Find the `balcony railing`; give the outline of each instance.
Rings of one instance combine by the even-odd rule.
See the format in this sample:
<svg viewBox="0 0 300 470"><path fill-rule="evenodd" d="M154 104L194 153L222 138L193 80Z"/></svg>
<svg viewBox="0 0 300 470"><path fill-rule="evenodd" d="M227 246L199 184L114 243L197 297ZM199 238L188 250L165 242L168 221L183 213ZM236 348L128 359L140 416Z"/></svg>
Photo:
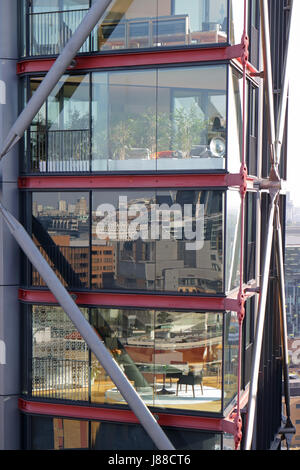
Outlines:
<svg viewBox="0 0 300 470"><path fill-rule="evenodd" d="M42 131L30 131L30 140L31 156L30 169L34 172L82 172L90 170L90 130L72 130Z"/></svg>
<svg viewBox="0 0 300 470"><path fill-rule="evenodd" d="M62 11L43 13L31 13L29 16L29 35L30 39L29 54L30 56L43 55L52 55L59 54L81 22L89 9L76 10ZM81 48L79 52L89 52L89 38Z"/></svg>
<svg viewBox="0 0 300 470"><path fill-rule="evenodd" d="M47 397L57 399L79 400L88 401L89 367L88 360L59 359L53 358L32 358L32 395L40 397Z"/></svg>
<svg viewBox="0 0 300 470"><path fill-rule="evenodd" d="M107 18L95 27L79 52L88 52L105 50L146 48L172 46L185 46L209 43L225 43L227 39L227 17L220 23L201 21L196 31L191 29L190 18L188 14L179 14L147 18L143 17L129 18L122 17L114 19ZM59 54L86 14L89 9L77 9L75 10L37 13L29 13L29 40L28 55L33 56L53 55Z"/></svg>

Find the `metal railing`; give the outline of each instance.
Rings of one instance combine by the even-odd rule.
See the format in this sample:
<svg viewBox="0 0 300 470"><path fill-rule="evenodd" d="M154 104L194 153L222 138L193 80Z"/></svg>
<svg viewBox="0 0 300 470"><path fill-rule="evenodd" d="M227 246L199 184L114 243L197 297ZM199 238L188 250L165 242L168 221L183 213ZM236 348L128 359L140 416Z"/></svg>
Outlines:
<svg viewBox="0 0 300 470"><path fill-rule="evenodd" d="M60 130L50 131L30 131L30 169L34 172L82 172L90 170L90 130Z"/></svg>
<svg viewBox="0 0 300 470"><path fill-rule="evenodd" d="M42 397L47 397L57 399L79 400L88 401L89 369L89 364L88 360L59 359L53 358L39 358L37 357L32 359L32 395Z"/></svg>
<svg viewBox="0 0 300 470"><path fill-rule="evenodd" d="M29 56L42 55L52 55L59 54L64 47L87 13L88 9L79 9L75 10L39 13L29 13L29 39L30 37L29 52ZM79 51L80 52L89 52L89 37Z"/></svg>

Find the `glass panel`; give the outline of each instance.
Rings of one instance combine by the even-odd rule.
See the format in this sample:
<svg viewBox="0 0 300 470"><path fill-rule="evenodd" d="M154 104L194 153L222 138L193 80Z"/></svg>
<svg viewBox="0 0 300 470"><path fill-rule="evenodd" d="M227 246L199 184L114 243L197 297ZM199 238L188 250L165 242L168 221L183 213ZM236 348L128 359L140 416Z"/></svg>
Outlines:
<svg viewBox="0 0 300 470"><path fill-rule="evenodd" d="M229 190L227 193L227 207L226 230L226 271L225 275L226 281L225 291L227 292L239 286L240 280L240 258L241 236L241 199L239 191Z"/></svg>
<svg viewBox="0 0 300 470"><path fill-rule="evenodd" d="M92 287L122 290L150 290L176 292L191 294L204 293L217 293L223 291L223 224L224 204L223 191L168 190L155 192L151 190L113 191L93 191L92 222L92 268L93 272Z"/></svg>
<svg viewBox="0 0 300 470"><path fill-rule="evenodd" d="M78 172L89 171L90 167L90 131L89 74L77 76L65 76L61 78L34 120L30 128L31 156L32 161L31 166L33 171L46 172ZM31 79L31 88L33 92L36 89L41 80L40 78Z"/></svg>
<svg viewBox="0 0 300 470"><path fill-rule="evenodd" d="M134 424L95 422L91 422L91 429L92 441L91 448L98 450L156 450L156 447L142 426ZM162 428L163 430L174 445L175 449L184 450L220 450L221 435L213 433L183 429ZM173 463L184 464L184 455L172 459ZM155 460L151 461L155 467Z"/></svg>
<svg viewBox="0 0 300 470"><path fill-rule="evenodd" d="M24 157L20 159L20 172L24 173L31 166L30 161L30 153L28 150L28 130L25 130L24 135L21 140L20 153ZM25 106L28 100L27 79L27 77L23 77L19 79L20 101L20 107L22 110ZM42 107L39 111L41 112Z"/></svg>
<svg viewBox="0 0 300 470"><path fill-rule="evenodd" d="M143 364L151 364L154 347L154 311L123 310L109 309L91 309L91 322L105 344L126 375L128 379L143 398L147 398L153 401L153 390L152 386L154 374L153 370L143 371ZM92 353L91 379L92 378L91 400L94 402L115 404L124 402L124 399L113 383L108 375Z"/></svg>
<svg viewBox="0 0 300 470"><path fill-rule="evenodd" d="M157 143L157 152L156 157L158 170L173 170L214 169L225 169L226 143L226 65L218 66L169 69L162 69L158 71Z"/></svg>
<svg viewBox="0 0 300 470"><path fill-rule="evenodd" d="M253 175L257 175L258 163L257 141L258 131L258 92L259 90L251 85L249 88L249 98L248 121L248 136L249 142L248 146L247 161L248 174Z"/></svg>
<svg viewBox="0 0 300 470"><path fill-rule="evenodd" d="M96 171L112 171L127 170L131 171L193 169L224 169L226 150L226 66L207 67L181 68L152 71L93 74L93 158L92 169Z"/></svg>
<svg viewBox="0 0 300 470"><path fill-rule="evenodd" d="M155 29L153 32L153 22L157 16L157 0L117 0L109 9L103 19L99 23L92 33L92 50L100 51L136 48L147 48L155 46Z"/></svg>
<svg viewBox="0 0 300 470"><path fill-rule="evenodd" d="M30 429L31 437L31 448L25 450L52 450L75 449L116 450L158 450L143 427L139 424L111 423L107 422L79 420L72 420L61 418L52 418L36 416L25 416L26 429ZM197 430L169 428L164 427L163 430L169 438L173 444L175 449L184 450L219 450L221 447L221 434L210 432L205 432ZM174 455L172 460L173 464L185 464L185 455ZM118 464L118 455L110 457L110 463ZM155 454L149 461L149 465L156 466ZM161 463L162 459L156 462Z"/></svg>
<svg viewBox="0 0 300 470"><path fill-rule="evenodd" d="M81 420L72 420L60 418L48 418L36 416L31 417L31 434L32 450L49 450L80 449L89 449L89 422Z"/></svg>
<svg viewBox="0 0 300 470"><path fill-rule="evenodd" d="M19 29L20 49L20 56L22 57L26 56L26 37L27 33L26 28L26 5L27 1L25 0L20 0L19 5L19 12L20 18L19 25L20 31Z"/></svg>
<svg viewBox="0 0 300 470"><path fill-rule="evenodd" d="M243 325L244 354L242 364L242 388L245 389L246 385L250 382L251 376L252 355L254 334L254 327L255 305L255 296L246 301L245 308L245 319Z"/></svg>
<svg viewBox="0 0 300 470"><path fill-rule="evenodd" d="M47 129L48 171L89 171L90 149L90 144L89 117L90 113L89 106L89 73L88 75L63 77L58 83L51 94L49 95L48 102Z"/></svg>
<svg viewBox="0 0 300 470"><path fill-rule="evenodd" d="M240 0L230 0L230 42L232 44L240 44L241 42L244 26L244 2Z"/></svg>
<svg viewBox="0 0 300 470"><path fill-rule="evenodd" d="M89 0L32 0L29 2L30 11L34 13L48 11L48 12L53 11L72 10L85 8L89 8Z"/></svg>
<svg viewBox="0 0 300 470"><path fill-rule="evenodd" d="M32 306L32 395L35 397L76 400L88 400L89 367L88 356L88 349L86 344L65 313L61 308L50 306ZM87 317L87 309L82 309L83 314Z"/></svg>
<svg viewBox="0 0 300 470"><path fill-rule="evenodd" d="M46 153L46 131L47 127L46 118L46 102L42 106L34 118L30 126L29 131L25 131L27 137L27 132L29 132L30 152L31 160L29 163L30 170L35 171L43 171L40 169L45 168L46 170L46 162L47 158ZM30 94L29 99L34 93L38 87L41 82L41 78L32 78L30 81Z"/></svg>
<svg viewBox="0 0 300 470"><path fill-rule="evenodd" d="M119 50L124 49L143 49L161 47L180 47L209 44L227 43L227 0L116 0L101 19L89 38L79 52ZM89 0L31 0L29 10L29 30L30 48L29 55L45 55L58 54L79 25L89 8Z"/></svg>
<svg viewBox="0 0 300 470"><path fill-rule="evenodd" d="M228 96L228 128L230 131L228 134L228 170L231 172L236 173L240 171L242 156L243 132L243 80L241 74L231 67L229 67ZM246 120L246 130L247 128L248 86L246 83L246 110L245 114ZM247 149L247 139L245 144Z"/></svg>
<svg viewBox="0 0 300 470"><path fill-rule="evenodd" d="M92 152L91 171L127 171L220 170L225 169L227 123L226 122L226 87L227 65L177 68L103 73L92 73L92 102L90 102L90 75L63 76L60 80L35 118L30 129L31 171L44 172L79 172L90 171L90 152ZM42 77L31 78L31 94L37 89ZM232 156L236 155L236 146L234 142L231 147Z"/></svg>
<svg viewBox="0 0 300 470"><path fill-rule="evenodd" d="M89 425L88 421L78 420L73 420L57 418L53 418L54 450L73 449L89 449L89 442L88 438L89 434Z"/></svg>
<svg viewBox="0 0 300 470"><path fill-rule="evenodd" d="M30 3L29 18L29 37L30 46L29 55L48 55L59 54L81 22L89 9L89 0L32 0ZM89 52L89 40L87 40L81 48L79 52Z"/></svg>
<svg viewBox="0 0 300 470"><path fill-rule="evenodd" d="M156 71L150 71L117 72L98 74L93 74L93 102L92 109L93 119L92 123L93 135L93 155L92 170L97 171L117 171L124 170L133 171L156 170L155 159L151 158L156 151Z"/></svg>
<svg viewBox="0 0 300 470"><path fill-rule="evenodd" d="M25 416L25 421L30 420L31 442L31 446L30 450L50 450L54 449L53 423L53 418L41 416L29 417ZM28 428L26 426L26 431Z"/></svg>
<svg viewBox="0 0 300 470"><path fill-rule="evenodd" d="M141 311L132 309L128 310L104 309L92 309L92 323L98 333L146 404L160 407L217 412L221 411L222 363L222 314L208 313L157 311L149 310ZM124 403L124 400L99 363L92 357L92 402L113 404Z"/></svg>
<svg viewBox="0 0 300 470"><path fill-rule="evenodd" d="M232 312L225 315L225 330L224 353L224 410L237 394L238 364L238 359L239 327L238 320L236 312Z"/></svg>
<svg viewBox="0 0 300 470"><path fill-rule="evenodd" d="M222 43L227 42L227 0L189 0L185 1L179 0L119 0L111 8L104 19L95 30L92 35L92 46L94 50L140 49L145 48L198 45L210 43Z"/></svg>
<svg viewBox="0 0 300 470"><path fill-rule="evenodd" d="M228 433L224 433L223 436L223 445L222 450L235 450L235 440L233 435Z"/></svg>
<svg viewBox="0 0 300 470"><path fill-rule="evenodd" d="M174 0L174 11L175 15L186 15L190 33L190 44L217 43L222 43L227 42L227 0L204 0L200 1L188 0ZM170 3L166 1L162 2L158 1L159 4Z"/></svg>
<svg viewBox="0 0 300 470"><path fill-rule="evenodd" d="M80 192L68 192L60 193L43 192L39 193L33 193L32 200L32 234L35 242L44 256L65 286L82 288L89 286L90 262L89 238L90 234L89 211L89 204L88 193ZM32 276L32 285L37 286L44 286L45 284L43 280L35 269L33 269Z"/></svg>
<svg viewBox="0 0 300 470"><path fill-rule="evenodd" d="M245 281L247 282L255 278L256 268L256 200L257 196L256 193L252 193L248 192L246 198L246 208L247 212L246 227L246 241L245 250L246 264Z"/></svg>

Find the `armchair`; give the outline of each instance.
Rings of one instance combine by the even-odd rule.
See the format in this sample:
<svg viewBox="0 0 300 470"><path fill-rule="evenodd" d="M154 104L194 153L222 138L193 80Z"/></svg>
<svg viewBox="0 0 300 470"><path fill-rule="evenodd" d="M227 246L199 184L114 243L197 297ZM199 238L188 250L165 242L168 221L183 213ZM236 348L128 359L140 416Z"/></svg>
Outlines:
<svg viewBox="0 0 300 470"><path fill-rule="evenodd" d="M190 385L192 386L193 396L195 399L195 391L194 386L196 385L200 385L201 391L203 396L203 369L198 373L191 369L187 375L181 375L181 376L177 382L176 396L177 395L178 396L179 385L181 390L181 385L186 385L186 393L187 391L187 386Z"/></svg>

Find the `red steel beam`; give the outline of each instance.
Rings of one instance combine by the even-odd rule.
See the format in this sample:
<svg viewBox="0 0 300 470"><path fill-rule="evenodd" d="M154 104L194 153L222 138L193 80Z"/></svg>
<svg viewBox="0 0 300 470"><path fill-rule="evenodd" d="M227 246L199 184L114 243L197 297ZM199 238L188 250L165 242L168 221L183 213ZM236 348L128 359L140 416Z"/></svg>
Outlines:
<svg viewBox="0 0 300 470"><path fill-rule="evenodd" d="M207 187L212 188L241 186L241 174L224 174L180 174L140 175L136 174L126 175L113 175L109 174L105 175L63 175L21 176L18 181L19 189L87 189L132 188L174 188L178 187L183 188L188 187L203 188ZM247 176L247 189L253 189L254 179Z"/></svg>
<svg viewBox="0 0 300 470"><path fill-rule="evenodd" d="M238 291L236 291L229 296L225 297L191 296L181 296L158 294L142 294L95 292L80 292L72 291L71 293L77 305L98 306L106 307L127 308L131 307L142 308L152 308L181 309L211 311L239 311L239 306ZM26 289L19 289L18 297L20 301L34 304L38 303L51 304L57 304L56 299L50 291L45 289ZM253 292L246 295L249 297L256 294Z"/></svg>
<svg viewBox="0 0 300 470"><path fill-rule="evenodd" d="M209 311L222 311L230 309L234 310L238 308L237 299L227 299L223 297L199 297L183 296L140 294L129 294L93 292L80 292L72 291L71 294L75 300L76 304L81 305L109 307L116 307L157 308L180 309L191 309ZM37 289L19 289L19 300L28 303L36 303L57 304L56 299L50 291Z"/></svg>
<svg viewBox="0 0 300 470"><path fill-rule="evenodd" d="M90 55L80 55L76 56L74 64L66 70L70 71L76 71L94 69L101 69L117 67L127 67L185 63L226 61L241 58L243 53L243 44L231 45L233 46L190 48L192 49L183 48L179 50L160 50L125 52L102 53ZM17 65L17 74L36 73L48 72L57 58L32 58L19 61ZM250 63L247 68L247 70L250 76L255 70Z"/></svg>
<svg viewBox="0 0 300 470"><path fill-rule="evenodd" d="M71 405L55 403L33 401L25 400L19 397L18 404L19 410L26 414L33 414L78 419L106 421L124 423L139 423L134 413L130 410L112 409L79 405ZM234 423L230 416L225 418L207 417L180 415L157 412L155 414L159 422L160 426L171 426L169 427L203 430L210 431L227 432L233 434L234 430Z"/></svg>

